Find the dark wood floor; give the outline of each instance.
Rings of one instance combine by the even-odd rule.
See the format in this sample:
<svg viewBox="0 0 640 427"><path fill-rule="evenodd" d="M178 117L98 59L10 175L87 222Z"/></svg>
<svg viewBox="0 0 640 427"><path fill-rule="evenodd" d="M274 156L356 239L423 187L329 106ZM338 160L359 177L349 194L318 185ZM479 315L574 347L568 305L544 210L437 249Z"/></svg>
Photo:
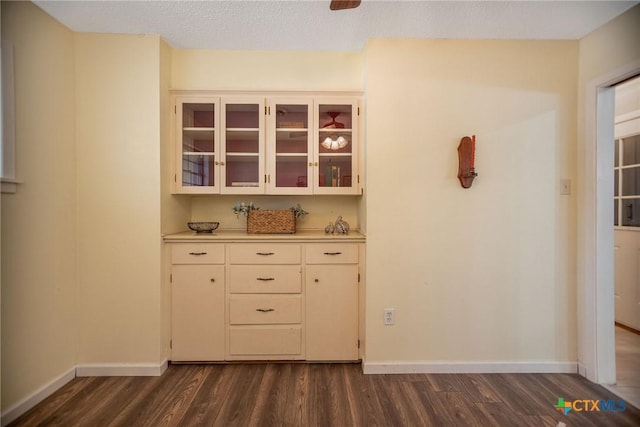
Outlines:
<svg viewBox="0 0 640 427"><path fill-rule="evenodd" d="M12 426L267 426L541 426L557 427L561 422L568 426L640 426L640 411L630 405L622 412L584 412L570 411L566 416L553 408L560 396L569 401L587 399L600 400L619 399L610 392L576 375L562 374L456 374L362 375L360 364L303 364L276 363L270 364L190 365L171 365L162 377L98 377L76 378L14 422Z"/></svg>

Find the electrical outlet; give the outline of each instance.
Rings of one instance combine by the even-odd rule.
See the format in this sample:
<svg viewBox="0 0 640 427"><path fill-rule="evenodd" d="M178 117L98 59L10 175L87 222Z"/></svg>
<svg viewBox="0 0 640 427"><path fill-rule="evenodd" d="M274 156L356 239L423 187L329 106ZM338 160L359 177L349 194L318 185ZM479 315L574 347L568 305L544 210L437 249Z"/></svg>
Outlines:
<svg viewBox="0 0 640 427"><path fill-rule="evenodd" d="M388 309L384 309L384 324L387 325L394 325L395 321L395 309L391 308L386 308Z"/></svg>

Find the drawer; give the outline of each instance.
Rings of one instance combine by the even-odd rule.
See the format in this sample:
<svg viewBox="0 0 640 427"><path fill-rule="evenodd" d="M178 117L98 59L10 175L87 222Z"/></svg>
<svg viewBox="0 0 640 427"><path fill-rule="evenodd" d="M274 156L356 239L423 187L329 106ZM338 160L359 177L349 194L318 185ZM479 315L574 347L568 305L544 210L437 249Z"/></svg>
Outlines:
<svg viewBox="0 0 640 427"><path fill-rule="evenodd" d="M171 245L171 256L172 264L224 264L225 260L225 249L224 244L208 243L175 243Z"/></svg>
<svg viewBox="0 0 640 427"><path fill-rule="evenodd" d="M229 354L233 356L252 355L298 355L302 353L302 330L300 326L296 325L292 326L273 326L261 327L257 326L247 327L230 327L229 334Z"/></svg>
<svg viewBox="0 0 640 427"><path fill-rule="evenodd" d="M301 322L301 317L302 301L300 295L258 295L232 294L229 299L229 318L230 324L295 324Z"/></svg>
<svg viewBox="0 0 640 427"><path fill-rule="evenodd" d="M301 277L301 267L298 265L263 265L253 266L235 265L229 267L229 288L231 293L300 293L302 280Z"/></svg>
<svg viewBox="0 0 640 427"><path fill-rule="evenodd" d="M358 263L358 243L319 243L317 244L308 244L306 247L306 264L354 264Z"/></svg>
<svg viewBox="0 0 640 427"><path fill-rule="evenodd" d="M232 244L229 248L230 264L300 264L301 260L301 249L299 244L279 244L267 243L263 244L259 243L253 244Z"/></svg>

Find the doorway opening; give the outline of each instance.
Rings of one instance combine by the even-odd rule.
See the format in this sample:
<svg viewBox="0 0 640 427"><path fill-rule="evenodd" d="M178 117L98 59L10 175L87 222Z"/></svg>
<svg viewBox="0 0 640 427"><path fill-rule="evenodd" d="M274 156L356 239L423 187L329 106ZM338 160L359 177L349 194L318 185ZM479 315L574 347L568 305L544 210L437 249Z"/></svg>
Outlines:
<svg viewBox="0 0 640 427"><path fill-rule="evenodd" d="M613 221L614 247L614 301L615 339L615 384L609 385L609 389L625 400L636 406L640 406L640 77L637 76L615 86L615 119L613 148L614 152L614 195L613 204L614 212Z"/></svg>
<svg viewBox="0 0 640 427"><path fill-rule="evenodd" d="M597 384L608 385L616 383L614 308L614 186L614 159L615 86L640 74L640 59L619 67L586 83L584 97L583 149L579 151L578 230L578 373Z"/></svg>

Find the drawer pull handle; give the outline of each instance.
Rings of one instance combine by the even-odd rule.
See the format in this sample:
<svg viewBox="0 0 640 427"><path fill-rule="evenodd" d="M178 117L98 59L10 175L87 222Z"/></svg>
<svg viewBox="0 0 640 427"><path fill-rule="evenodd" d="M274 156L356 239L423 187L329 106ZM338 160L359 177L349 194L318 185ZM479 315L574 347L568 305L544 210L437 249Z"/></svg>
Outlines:
<svg viewBox="0 0 640 427"><path fill-rule="evenodd" d="M341 252L324 252L325 255L332 255L330 256L340 255L343 253Z"/></svg>
<svg viewBox="0 0 640 427"><path fill-rule="evenodd" d="M272 277L262 278L264 277L262 277L258 277L257 280L262 281L272 281L276 279Z"/></svg>
<svg viewBox="0 0 640 427"><path fill-rule="evenodd" d="M268 309L263 308L260 308L256 309L256 311L264 313L266 313L271 312L276 310L272 308L266 308Z"/></svg>
<svg viewBox="0 0 640 427"><path fill-rule="evenodd" d="M210 281L210 282L215 283L215 278L211 278Z"/></svg>
<svg viewBox="0 0 640 427"><path fill-rule="evenodd" d="M274 255L274 253L272 252L258 252L255 254L262 256L267 256Z"/></svg>
<svg viewBox="0 0 640 427"><path fill-rule="evenodd" d="M190 252L189 255L198 256L205 255L208 253L206 252Z"/></svg>

